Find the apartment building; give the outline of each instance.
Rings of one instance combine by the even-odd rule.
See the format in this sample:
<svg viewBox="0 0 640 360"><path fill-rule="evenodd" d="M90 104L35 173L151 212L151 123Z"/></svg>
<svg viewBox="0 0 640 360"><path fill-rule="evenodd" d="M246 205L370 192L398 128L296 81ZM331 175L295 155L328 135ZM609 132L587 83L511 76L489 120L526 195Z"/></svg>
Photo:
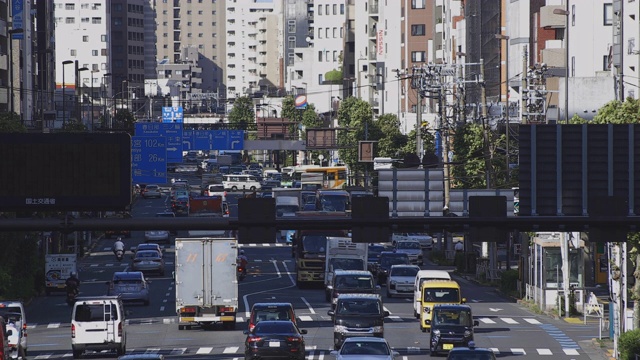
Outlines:
<svg viewBox="0 0 640 360"><path fill-rule="evenodd" d="M284 30L283 15L283 0L267 0L256 2L230 0L226 1L226 74L227 98L231 101L235 98L243 96L281 96L285 95L284 82L284 51L283 34Z"/></svg>
<svg viewBox="0 0 640 360"><path fill-rule="evenodd" d="M613 32L613 41L609 59L615 76L617 92L616 99L623 100L628 97L636 99L640 99L640 25L638 19L640 15L640 4L636 1L613 0L611 10L612 14ZM610 10L605 7L605 11ZM605 16L609 16L606 12Z"/></svg>
<svg viewBox="0 0 640 360"><path fill-rule="evenodd" d="M224 99L226 92L226 73L227 69L226 38L226 4L231 1L217 0L198 1L184 0L158 0L152 2L154 11L156 31L155 37L156 45L148 44L149 48L154 45L156 54L155 60L159 62L165 60L171 63L180 63L188 60L182 58L183 49L187 47L195 47L197 51L197 64L202 69L201 76L201 90L206 93L219 93ZM153 71L154 75L156 71L155 65ZM152 60L148 58L147 63Z"/></svg>

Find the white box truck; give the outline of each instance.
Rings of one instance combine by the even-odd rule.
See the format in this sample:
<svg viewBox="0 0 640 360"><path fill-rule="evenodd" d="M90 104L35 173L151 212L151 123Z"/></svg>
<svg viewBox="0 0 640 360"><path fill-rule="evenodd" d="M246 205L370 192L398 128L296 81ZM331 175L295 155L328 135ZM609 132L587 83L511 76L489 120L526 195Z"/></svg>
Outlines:
<svg viewBox="0 0 640 360"><path fill-rule="evenodd" d="M367 270L368 252L368 243L353 243L350 237L327 237L327 243L325 265L325 274L324 278L325 284L325 291L326 299L330 301L333 285L333 275L336 270Z"/></svg>
<svg viewBox="0 0 640 360"><path fill-rule="evenodd" d="M235 328L238 305L238 284L236 276L236 262L238 254L238 247L237 240L233 238L201 237L203 238L177 238L175 242L175 272L176 308L179 330L190 329L194 324L206 329L221 323L224 329L231 330Z"/></svg>
<svg viewBox="0 0 640 360"><path fill-rule="evenodd" d="M58 291L65 291L65 282L72 272L77 272L77 254L45 254L45 293L49 296L51 292Z"/></svg>

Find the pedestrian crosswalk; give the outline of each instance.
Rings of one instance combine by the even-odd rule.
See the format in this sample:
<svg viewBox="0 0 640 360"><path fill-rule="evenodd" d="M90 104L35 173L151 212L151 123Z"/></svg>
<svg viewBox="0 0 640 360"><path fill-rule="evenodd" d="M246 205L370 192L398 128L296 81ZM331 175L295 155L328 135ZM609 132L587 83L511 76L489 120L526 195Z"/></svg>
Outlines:
<svg viewBox="0 0 640 360"><path fill-rule="evenodd" d="M522 318L516 319L509 317L479 317L478 320L485 324L497 324L504 323L509 325L528 324L537 325L541 325L541 322L534 318Z"/></svg>
<svg viewBox="0 0 640 360"><path fill-rule="evenodd" d="M167 356L178 356L187 354L209 356L219 355L228 359L240 359L232 356L242 356L244 349L242 346L229 346L225 347L199 347L189 348L185 347L171 348L164 348L154 347L146 348L128 349L127 355L150 354L159 354ZM528 355L555 356L566 355L573 356L580 355L577 349L565 348L558 349L540 348L533 349L515 348L507 348L503 349L495 348L489 348L498 356L521 356ZM315 346L307 346L306 351L306 360L320 360L326 358L333 349L321 349ZM418 355L425 355L429 353L429 348L410 347L406 348L393 348L403 356ZM62 358L72 358L72 353L70 352L45 353L35 354L34 360L44 360ZM96 356L107 351L95 352ZM91 357L92 353L88 351L87 356Z"/></svg>

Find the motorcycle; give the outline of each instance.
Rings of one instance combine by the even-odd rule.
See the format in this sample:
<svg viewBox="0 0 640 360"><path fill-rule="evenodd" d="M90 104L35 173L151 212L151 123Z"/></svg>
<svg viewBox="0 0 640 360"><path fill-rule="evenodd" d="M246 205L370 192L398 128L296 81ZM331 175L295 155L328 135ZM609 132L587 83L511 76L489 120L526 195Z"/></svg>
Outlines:
<svg viewBox="0 0 640 360"><path fill-rule="evenodd" d="M238 265L237 268L237 280L240 281L244 280L244 279L246 276L246 270L242 265Z"/></svg>
<svg viewBox="0 0 640 360"><path fill-rule="evenodd" d="M66 302L69 306L73 306L75 303L77 298L78 290L76 289L67 289L66 296Z"/></svg>
<svg viewBox="0 0 640 360"><path fill-rule="evenodd" d="M115 253L116 258L119 262L123 260L124 252L123 250L116 250Z"/></svg>

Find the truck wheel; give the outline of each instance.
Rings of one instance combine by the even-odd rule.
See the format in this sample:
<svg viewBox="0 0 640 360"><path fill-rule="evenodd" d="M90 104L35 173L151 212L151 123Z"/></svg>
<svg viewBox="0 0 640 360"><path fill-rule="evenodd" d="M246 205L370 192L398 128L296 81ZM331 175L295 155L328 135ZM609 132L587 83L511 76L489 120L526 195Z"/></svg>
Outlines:
<svg viewBox="0 0 640 360"><path fill-rule="evenodd" d="M250 189L250 191L255 191L256 189L256 187L255 186L251 186Z"/></svg>
<svg viewBox="0 0 640 360"><path fill-rule="evenodd" d="M80 359L82 355L83 351L81 350L75 350L71 351L73 352L73 358L76 359Z"/></svg>
<svg viewBox="0 0 640 360"><path fill-rule="evenodd" d="M421 324L420 326L420 330L424 333L426 332L426 328L424 326L423 328Z"/></svg>
<svg viewBox="0 0 640 360"><path fill-rule="evenodd" d="M178 330L184 330L185 326L184 328L184 325L179 325L178 328Z"/></svg>
<svg viewBox="0 0 640 360"><path fill-rule="evenodd" d="M235 186L232 186L231 189L231 191L235 192L236 191L239 189Z"/></svg>
<svg viewBox="0 0 640 360"><path fill-rule="evenodd" d="M122 345L124 346L119 347L117 350L117 355L120 356L124 355L126 351L126 346Z"/></svg>

